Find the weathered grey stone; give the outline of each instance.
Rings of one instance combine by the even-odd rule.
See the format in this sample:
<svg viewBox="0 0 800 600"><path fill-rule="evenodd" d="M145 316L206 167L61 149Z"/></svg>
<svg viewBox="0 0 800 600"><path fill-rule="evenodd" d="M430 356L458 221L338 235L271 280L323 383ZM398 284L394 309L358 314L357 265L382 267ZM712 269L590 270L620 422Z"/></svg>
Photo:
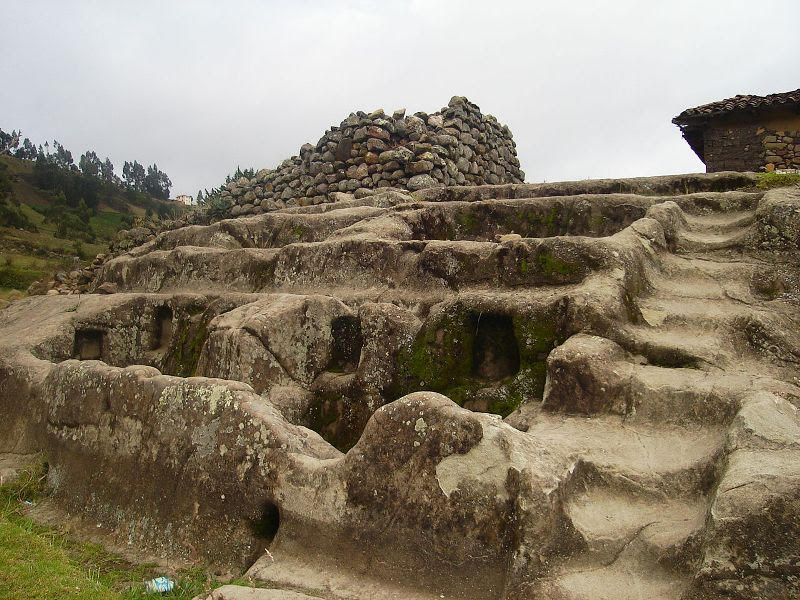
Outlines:
<svg viewBox="0 0 800 600"><path fill-rule="evenodd" d="M115 283L111 282L105 282L97 287L96 292L100 294L112 294L117 293L118 287Z"/></svg>
<svg viewBox="0 0 800 600"><path fill-rule="evenodd" d="M408 189L414 191L434 187L442 185L428 174L420 174L420 175L416 175L410 178L408 182Z"/></svg>
<svg viewBox="0 0 800 600"><path fill-rule="evenodd" d="M331 202L347 202L352 200L355 198L351 194L339 192L333 192L328 194L328 197Z"/></svg>
<svg viewBox="0 0 800 600"><path fill-rule="evenodd" d="M362 164L358 165L354 165L348 168L346 172L348 178L353 179L360 179L368 175L368 168L367 164Z"/></svg>
<svg viewBox="0 0 800 600"><path fill-rule="evenodd" d="M367 147L370 152L376 153L380 153L387 149L386 141L380 139L372 138L367 139Z"/></svg>
<svg viewBox="0 0 800 600"><path fill-rule="evenodd" d="M408 166L411 173L419 174L420 173L427 173L431 171L434 167L433 163L427 160L418 160L420 161L411 162Z"/></svg>
<svg viewBox="0 0 800 600"><path fill-rule="evenodd" d="M385 141L390 139L390 133L385 129L381 127L375 126L368 126L366 129L366 136L370 138L374 138Z"/></svg>
<svg viewBox="0 0 800 600"><path fill-rule="evenodd" d="M444 120L442 115L433 115L428 117L427 121L428 125L433 126L431 127L439 128L443 127Z"/></svg>
<svg viewBox="0 0 800 600"><path fill-rule="evenodd" d="M415 154L407 148L402 146L397 148L380 153L379 158L381 163L387 163L395 161L399 163L404 163L413 159Z"/></svg>

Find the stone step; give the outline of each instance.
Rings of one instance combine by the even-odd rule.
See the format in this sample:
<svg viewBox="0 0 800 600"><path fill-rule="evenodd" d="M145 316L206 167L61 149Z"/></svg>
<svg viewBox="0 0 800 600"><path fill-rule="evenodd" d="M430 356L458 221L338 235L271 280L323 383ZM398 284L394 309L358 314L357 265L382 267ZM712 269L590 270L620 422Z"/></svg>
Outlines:
<svg viewBox="0 0 800 600"><path fill-rule="evenodd" d="M321 596L310 596L302 593L284 589L264 588L259 588L236 585L225 585L210 592L196 596L193 600L318 600Z"/></svg>
<svg viewBox="0 0 800 600"><path fill-rule="evenodd" d="M701 215L695 215L687 214L686 218L690 231L695 232L699 232L723 234L739 231L753 224L755 220L755 211L732 211L730 212L705 214Z"/></svg>
<svg viewBox="0 0 800 600"><path fill-rule="evenodd" d="M192 289L206 292L217 291L259 291L272 280L276 261L279 250L246 248L227 250L215 248L181 246L169 251L154 251L139 257L123 255L110 261L103 266L101 280L116 285L119 291L164 292Z"/></svg>
<svg viewBox="0 0 800 600"><path fill-rule="evenodd" d="M647 357L654 359L654 353L647 354L641 347L638 358L627 353L617 343L595 336L578 335L570 338L550 354L547 365L548 382L542 404L543 410L556 414L617 415L632 424L669 425L694 428L701 427L723 427L729 424L739 406L740 397L752 388L753 376L745 372L738 374L725 374L713 369L689 368L705 364L691 352L664 354L655 353L655 357L672 365L646 364Z"/></svg>
<svg viewBox="0 0 800 600"><path fill-rule="evenodd" d="M635 556L622 556L611 564L580 563L563 567L559 573L551 578L540 583L532 598L540 598L550 600L678 600L689 589L691 582L686 576L666 569L655 563L644 563Z"/></svg>
<svg viewBox="0 0 800 600"><path fill-rule="evenodd" d="M711 260L703 256L667 254L660 257L660 269L649 276L651 298L700 299L708 306L719 300L752 303L753 299L750 283L753 273L764 266L758 263L736 262L721 260Z"/></svg>
<svg viewBox="0 0 800 600"><path fill-rule="evenodd" d="M645 496L660 498L666 494L693 497L704 491L708 471L715 462L724 443L724 428L712 427L689 429L668 425L657 426L646 423L628 423L619 417L607 415L594 417L569 416L540 411L528 418L527 433L586 465L586 473L578 476L577 486L593 484L597 478L607 484Z"/></svg>
<svg viewBox="0 0 800 600"><path fill-rule="evenodd" d="M581 282L590 272L611 266L617 260L606 246L599 253L590 237L555 237L517 241L511 253L508 246L492 242L460 241L405 241L378 239L341 239L310 243L293 243L278 249L247 248L225 249L189 246L151 252L141 256L123 255L104 264L99 280L117 285L119 291L137 291L158 292L199 287L207 291L286 291L300 287L341 286L346 282L353 288L389 286L423 289L448 289L479 285L510 288L576 284Z"/></svg>
<svg viewBox="0 0 800 600"><path fill-rule="evenodd" d="M699 216L721 214L729 214L754 210L765 193L762 192L724 191L726 192L704 192L674 197L673 200L689 215Z"/></svg>
<svg viewBox="0 0 800 600"><path fill-rule="evenodd" d="M731 299L732 293L730 297L712 298L656 295L638 301L640 311L647 324L652 327L662 329L681 328L686 329L690 328L706 332L712 332L718 329L729 327L734 320L748 315L756 311L745 303L754 299L749 294L744 298L736 300ZM728 293L723 288L723 294Z"/></svg>
<svg viewBox="0 0 800 600"><path fill-rule="evenodd" d="M721 233L705 231L688 231L679 233L675 251L679 254L689 252L711 252L719 250L736 249L743 247L746 240L750 232L750 227L737 227Z"/></svg>
<svg viewBox="0 0 800 600"><path fill-rule="evenodd" d="M722 367L734 359L732 346L723 338L722 333L705 331L690 327L627 326L619 342L632 354L642 355L652 365L674 368L697 367L704 365Z"/></svg>
<svg viewBox="0 0 800 600"><path fill-rule="evenodd" d="M244 217L224 220L208 225L194 225L160 233L153 241L131 250L131 255L139 255L158 250L168 251L183 246L189 246L225 249L248 248L279 248L292 243L322 241L336 231L354 224L386 213L388 209L368 206L356 206L350 208L331 211L319 214L285 214L277 211L252 217Z"/></svg>
<svg viewBox="0 0 800 600"><path fill-rule="evenodd" d="M628 401L633 413L627 418L632 422L665 423L687 426L712 426L723 427L731 422L738 408L741 395L753 385L752 378L746 375L723 376L696 369L679 369L665 368L647 365L633 367L628 394Z"/></svg>
<svg viewBox="0 0 800 600"><path fill-rule="evenodd" d="M735 281L741 279L749 279L755 269L762 268L762 264L755 262L750 262L739 260L728 260L722 257L714 256L713 258L702 254L695 255L689 254L678 255L672 254L666 254L660 257L661 276L681 283L688 279L697 279L710 282L722 282Z"/></svg>
<svg viewBox="0 0 800 600"><path fill-rule="evenodd" d="M301 591L311 596L331 600L493 600L501 597L504 584L504 570L497 564L492 572L466 568L451 571L435 568L430 572L432 562L414 569L400 565L391 548L354 548L347 545L330 546L323 536L310 536L301 542L278 537L269 551L260 557L245 574L248 579L266 587ZM424 561L425 551L420 548L418 560Z"/></svg>
<svg viewBox="0 0 800 600"><path fill-rule="evenodd" d="M681 560L687 540L701 531L705 521L708 505L706 498L682 499L669 498L655 499L635 496L612 489L596 487L567 500L565 510L568 518L586 545L586 554L603 563L613 560L636 540L641 552L649 554L653 560Z"/></svg>

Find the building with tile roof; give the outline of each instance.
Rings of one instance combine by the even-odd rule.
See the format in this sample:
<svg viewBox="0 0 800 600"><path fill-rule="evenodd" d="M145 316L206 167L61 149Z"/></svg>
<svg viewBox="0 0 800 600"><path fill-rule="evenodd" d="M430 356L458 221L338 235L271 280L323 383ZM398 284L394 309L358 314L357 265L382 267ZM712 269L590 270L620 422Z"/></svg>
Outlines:
<svg viewBox="0 0 800 600"><path fill-rule="evenodd" d="M767 171L791 169L800 169L800 89L792 91L761 96L751 95L740 95L685 110L672 120L679 128L692 149L705 164L707 172L726 171Z"/></svg>

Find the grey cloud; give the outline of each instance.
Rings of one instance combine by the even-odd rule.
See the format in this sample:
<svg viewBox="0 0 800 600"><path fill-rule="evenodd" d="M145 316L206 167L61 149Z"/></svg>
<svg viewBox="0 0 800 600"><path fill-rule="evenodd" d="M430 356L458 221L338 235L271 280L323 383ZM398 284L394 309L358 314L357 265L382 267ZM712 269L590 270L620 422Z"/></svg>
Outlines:
<svg viewBox="0 0 800 600"><path fill-rule="evenodd" d="M456 94L465 95L511 127L528 181L670 173L703 170L669 119L684 108L740 93L767 93L798 88L796 63L800 52L800 6L792 0L754 3L736 1L674 2L562 2L439 0L400 2L339 1L263 2L3 2L4 33L0 43L0 128L20 128L37 143L54 137L78 154L90 147L119 166L127 159L155 162L173 178L173 193L190 193L216 185L237 166L271 167L356 109L393 108L434 111Z"/></svg>

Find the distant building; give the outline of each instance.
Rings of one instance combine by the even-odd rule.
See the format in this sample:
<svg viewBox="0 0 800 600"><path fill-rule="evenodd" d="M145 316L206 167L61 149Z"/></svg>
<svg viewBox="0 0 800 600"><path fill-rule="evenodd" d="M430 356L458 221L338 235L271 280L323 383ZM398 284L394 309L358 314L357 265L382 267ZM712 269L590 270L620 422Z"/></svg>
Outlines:
<svg viewBox="0 0 800 600"><path fill-rule="evenodd" d="M182 194L175 197L174 201L182 203L189 206L193 204L193 198L189 195Z"/></svg>
<svg viewBox="0 0 800 600"><path fill-rule="evenodd" d="M743 95L687 109L672 120L681 130L683 136L700 159L705 163L707 172L725 171L769 171L800 168L800 89L793 91L762 96Z"/></svg>

